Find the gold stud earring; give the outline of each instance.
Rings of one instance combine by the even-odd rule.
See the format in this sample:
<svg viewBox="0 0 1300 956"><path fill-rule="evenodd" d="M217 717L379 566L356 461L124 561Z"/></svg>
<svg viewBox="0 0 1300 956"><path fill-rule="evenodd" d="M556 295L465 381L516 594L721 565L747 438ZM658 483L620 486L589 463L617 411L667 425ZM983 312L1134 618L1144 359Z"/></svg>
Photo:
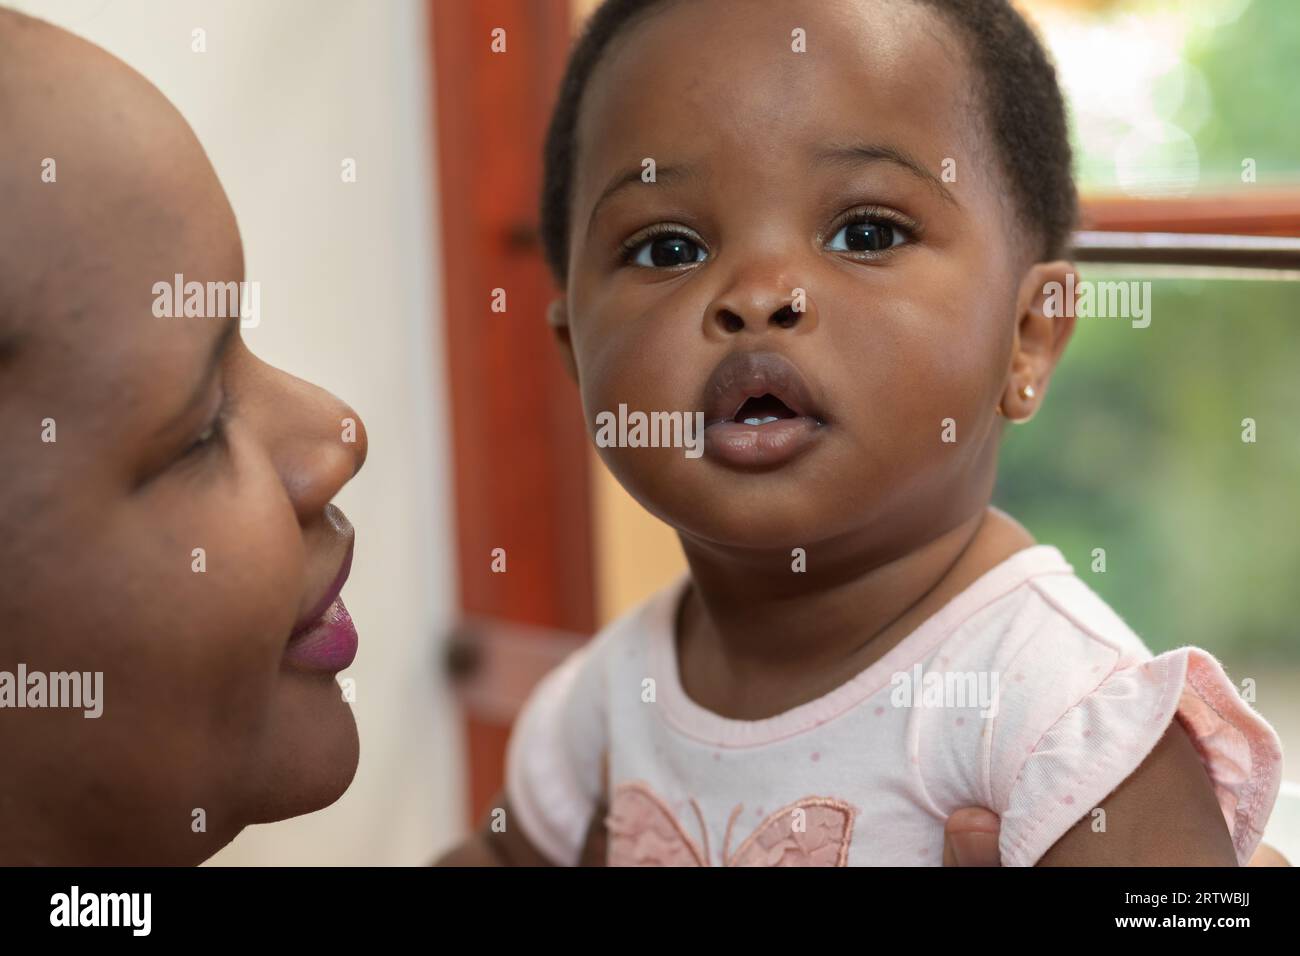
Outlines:
<svg viewBox="0 0 1300 956"><path fill-rule="evenodd" d="M1018 388L1017 393L1021 399L1027 401L1033 399L1036 395L1036 391L1031 384L1025 384ZM1006 417L1000 401L995 410L1000 417ZM1014 423L1020 423L1028 420L1029 416L1024 418L1016 419L1009 419Z"/></svg>

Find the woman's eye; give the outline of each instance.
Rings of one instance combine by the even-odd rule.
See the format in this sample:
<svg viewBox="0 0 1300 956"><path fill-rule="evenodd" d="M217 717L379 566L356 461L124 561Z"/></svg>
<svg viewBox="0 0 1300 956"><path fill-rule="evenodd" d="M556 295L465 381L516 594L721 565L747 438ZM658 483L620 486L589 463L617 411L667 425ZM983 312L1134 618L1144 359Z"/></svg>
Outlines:
<svg viewBox="0 0 1300 956"><path fill-rule="evenodd" d="M213 421L198 435L194 444L200 446L208 443L214 439L219 433L219 421Z"/></svg>
<svg viewBox="0 0 1300 956"><path fill-rule="evenodd" d="M221 435L221 423L219 419L212 422L198 435L182 455L183 459L200 453L212 445Z"/></svg>
<svg viewBox="0 0 1300 956"><path fill-rule="evenodd" d="M686 236L678 234L665 234L652 237L640 243L630 250L627 261L635 265L652 268L671 268L703 260L703 251L698 244Z"/></svg>
<svg viewBox="0 0 1300 956"><path fill-rule="evenodd" d="M875 218L851 222L842 227L831 240L833 251L862 252L881 252L906 242L905 230L895 224L886 220ZM835 241L844 236L842 248L835 246Z"/></svg>
<svg viewBox="0 0 1300 956"><path fill-rule="evenodd" d="M180 460L184 461L201 454L219 445L224 438L224 430L228 412L227 408L223 402L223 407L218 413L193 440L181 455Z"/></svg>

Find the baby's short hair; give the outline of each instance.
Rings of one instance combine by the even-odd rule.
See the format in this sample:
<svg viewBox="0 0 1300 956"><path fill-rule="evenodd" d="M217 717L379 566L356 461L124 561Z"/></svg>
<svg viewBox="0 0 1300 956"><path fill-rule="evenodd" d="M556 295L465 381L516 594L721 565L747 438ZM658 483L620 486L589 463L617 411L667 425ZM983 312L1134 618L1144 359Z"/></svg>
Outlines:
<svg viewBox="0 0 1300 956"><path fill-rule="evenodd" d="M1020 217L1037 241L1032 249L1038 258L1048 261L1065 255L1077 214L1077 197L1072 175L1072 157L1065 108L1054 67L1034 31L1007 0L911 0L937 11L964 39L973 69L991 146L995 150ZM588 20L570 56L545 140L543 184L540 205L540 229L545 259L557 282L563 287L567 276L571 196L576 145L576 126L582 96L591 75L611 40L625 27L673 0L606 0Z"/></svg>

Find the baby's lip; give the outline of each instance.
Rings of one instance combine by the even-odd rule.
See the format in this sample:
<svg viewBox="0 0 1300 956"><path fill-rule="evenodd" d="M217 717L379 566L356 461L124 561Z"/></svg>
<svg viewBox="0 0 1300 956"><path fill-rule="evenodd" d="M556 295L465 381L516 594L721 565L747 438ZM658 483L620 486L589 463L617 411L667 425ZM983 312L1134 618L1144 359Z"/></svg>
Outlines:
<svg viewBox="0 0 1300 956"><path fill-rule="evenodd" d="M706 426L732 421L737 412L748 399L771 395L786 405L797 416L810 418L822 425L825 419L806 381L795 364L783 354L771 351L739 351L729 353L717 366L705 384L701 405L706 417Z"/></svg>

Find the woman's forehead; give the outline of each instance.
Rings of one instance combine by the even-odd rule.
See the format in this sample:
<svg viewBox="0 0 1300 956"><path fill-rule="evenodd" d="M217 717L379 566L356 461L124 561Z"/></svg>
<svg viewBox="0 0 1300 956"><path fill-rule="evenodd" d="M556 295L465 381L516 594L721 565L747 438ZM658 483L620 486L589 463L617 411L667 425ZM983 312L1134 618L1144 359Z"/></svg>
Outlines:
<svg viewBox="0 0 1300 956"><path fill-rule="evenodd" d="M161 216L142 209L138 218L120 220L122 234L115 239L100 230L92 207L85 205L32 227L32 240L20 258L27 262L24 282L3 285L0 313L7 316L13 349L3 369L0 391L5 408L43 409L42 415L71 417L86 423L111 419L125 432L150 425L152 418L173 414L192 389L211 342L222 324L221 317L185 316L183 307L161 317L157 308L159 284L174 288L177 274L204 287L242 280L242 253L233 223L215 210L192 203L186 214Z"/></svg>

